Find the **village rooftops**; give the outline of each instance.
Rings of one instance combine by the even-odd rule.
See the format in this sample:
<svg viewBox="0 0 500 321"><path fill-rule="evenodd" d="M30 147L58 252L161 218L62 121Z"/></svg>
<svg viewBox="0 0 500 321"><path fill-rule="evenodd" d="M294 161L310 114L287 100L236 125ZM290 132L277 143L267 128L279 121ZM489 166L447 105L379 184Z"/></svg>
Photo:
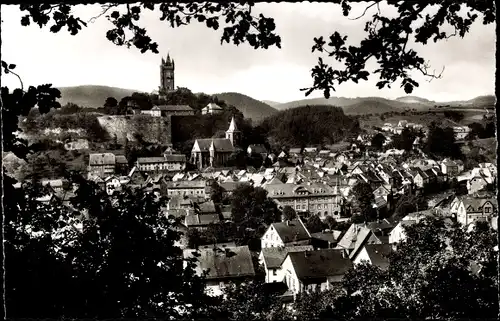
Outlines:
<svg viewBox="0 0 500 321"><path fill-rule="evenodd" d="M255 276L255 272L251 254L248 246L237 246L239 247L219 248L202 248L198 250L200 255L197 258L197 262L195 270L198 275L201 275L204 271L208 271L205 279L212 280L217 280L241 277L251 277ZM194 257L194 253L197 250L187 249L184 252L184 258L189 258Z"/></svg>
<svg viewBox="0 0 500 321"><path fill-rule="evenodd" d="M289 252L303 252L307 250L311 251L314 250L313 245L307 245L303 246L279 247L262 248L262 253L265 265L267 269L275 269L280 267Z"/></svg>
<svg viewBox="0 0 500 321"><path fill-rule="evenodd" d="M347 271L353 267L352 263L348 258L343 255L341 250L331 249L323 249L319 250L302 252L289 252L287 255L291 260L297 276L304 284L315 283L315 280L344 275Z"/></svg>
<svg viewBox="0 0 500 321"><path fill-rule="evenodd" d="M186 160L186 156L184 155L179 155L174 154L170 155L166 155L162 157L141 157L137 158L137 162L141 164L161 163L172 162L185 162Z"/></svg>
<svg viewBox="0 0 500 321"><path fill-rule="evenodd" d="M191 215L187 215L185 218L185 226L188 227L203 227L207 226L210 224L220 223L220 219L218 214L204 214L200 215L198 214L195 214Z"/></svg>
<svg viewBox="0 0 500 321"><path fill-rule="evenodd" d="M368 244L364 247L368 255L372 265L376 266L384 270L388 268L389 264L389 256L392 251L392 245L388 244Z"/></svg>
<svg viewBox="0 0 500 321"><path fill-rule="evenodd" d="M170 189L176 189L195 188L205 188L207 183L203 180L199 180L187 181L181 180L183 181L167 182L167 188Z"/></svg>

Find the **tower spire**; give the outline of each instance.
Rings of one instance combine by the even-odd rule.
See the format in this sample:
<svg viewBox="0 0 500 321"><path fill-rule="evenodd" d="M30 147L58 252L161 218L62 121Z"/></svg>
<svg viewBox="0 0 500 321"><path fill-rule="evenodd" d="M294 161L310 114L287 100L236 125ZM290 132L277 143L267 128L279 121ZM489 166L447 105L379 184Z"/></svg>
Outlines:
<svg viewBox="0 0 500 321"><path fill-rule="evenodd" d="M169 54L168 52L167 57L166 63L169 64L171 63L171 59Z"/></svg>
<svg viewBox="0 0 500 321"><path fill-rule="evenodd" d="M234 132L239 130L237 129L234 117L233 115L231 121L228 131L229 132Z"/></svg>

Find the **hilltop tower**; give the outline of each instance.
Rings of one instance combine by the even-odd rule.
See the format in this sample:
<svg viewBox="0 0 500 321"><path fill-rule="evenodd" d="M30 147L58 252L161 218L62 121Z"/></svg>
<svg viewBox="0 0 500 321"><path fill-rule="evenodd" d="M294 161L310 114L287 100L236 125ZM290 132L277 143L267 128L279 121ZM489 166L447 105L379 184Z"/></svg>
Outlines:
<svg viewBox="0 0 500 321"><path fill-rule="evenodd" d="M160 66L160 75L161 79L160 88L160 95L164 98L167 93L174 91L175 65L174 60L170 58L170 56L168 53L166 60L163 57Z"/></svg>
<svg viewBox="0 0 500 321"><path fill-rule="evenodd" d="M235 146L238 144L240 139L241 133L237 128L234 117L234 115L231 120L230 126L226 132L226 139L228 139L230 140L232 145Z"/></svg>

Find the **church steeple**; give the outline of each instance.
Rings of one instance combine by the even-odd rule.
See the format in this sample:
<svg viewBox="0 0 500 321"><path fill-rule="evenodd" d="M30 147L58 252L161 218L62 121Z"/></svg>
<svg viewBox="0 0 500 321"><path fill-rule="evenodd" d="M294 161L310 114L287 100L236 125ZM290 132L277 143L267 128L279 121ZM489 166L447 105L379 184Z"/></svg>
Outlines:
<svg viewBox="0 0 500 321"><path fill-rule="evenodd" d="M234 147L235 146L238 144L240 136L240 132L237 128L235 120L233 115L231 122L227 131L226 132L226 139L229 139Z"/></svg>

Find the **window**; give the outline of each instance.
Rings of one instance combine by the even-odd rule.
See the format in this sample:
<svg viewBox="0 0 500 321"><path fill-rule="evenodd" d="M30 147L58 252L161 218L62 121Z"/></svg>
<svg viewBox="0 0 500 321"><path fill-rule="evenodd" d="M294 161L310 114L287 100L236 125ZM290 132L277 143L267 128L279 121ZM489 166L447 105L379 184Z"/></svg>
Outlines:
<svg viewBox="0 0 500 321"><path fill-rule="evenodd" d="M491 212L491 208L489 207L485 207L484 209L485 213L490 213Z"/></svg>
<svg viewBox="0 0 500 321"><path fill-rule="evenodd" d="M273 269L273 275L276 276L277 274L277 269Z"/></svg>

